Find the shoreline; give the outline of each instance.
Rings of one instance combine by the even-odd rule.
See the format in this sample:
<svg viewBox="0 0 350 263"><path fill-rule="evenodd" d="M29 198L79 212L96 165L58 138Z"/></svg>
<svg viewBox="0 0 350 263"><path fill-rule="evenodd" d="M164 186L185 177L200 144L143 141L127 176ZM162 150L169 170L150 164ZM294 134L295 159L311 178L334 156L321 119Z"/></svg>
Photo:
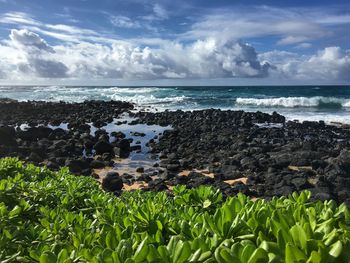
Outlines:
<svg viewBox="0 0 350 263"><path fill-rule="evenodd" d="M119 193L122 188L137 189L136 185L145 185L144 190L151 191L171 190L174 185L183 184L190 188L202 185L210 185L220 189L226 197L241 192L249 196L269 199L275 196L287 195L295 191L310 190L315 199L324 200L332 199L350 204L350 131L346 125L328 125L323 122L300 122L288 121L278 113L268 114L259 112L229 111L210 109L190 112L185 111L144 112L135 110L135 105L126 102L110 101L88 101L81 103L22 102L0 100L0 157L12 156L36 164L46 165L51 169L56 170L66 165L72 173L97 177L93 169L104 169L109 166L112 172L110 185L105 184L104 189ZM153 156L149 163L135 167L128 166L128 160L138 152L145 157ZM161 132L143 133L141 127L162 127ZM127 164L123 167L119 166L116 157L122 157ZM12 127L28 123L28 131ZM147 138L147 142L136 144L137 138ZM67 123L67 130L56 127L62 123ZM258 127L257 123L266 124L271 123L276 125ZM123 132L119 131L122 125L129 125ZM107 131L102 128L110 124L111 130ZM202 174L203 169L212 175ZM244 182L237 180L245 177ZM45 126L36 127L39 123ZM187 171L186 176L180 175Z"/></svg>

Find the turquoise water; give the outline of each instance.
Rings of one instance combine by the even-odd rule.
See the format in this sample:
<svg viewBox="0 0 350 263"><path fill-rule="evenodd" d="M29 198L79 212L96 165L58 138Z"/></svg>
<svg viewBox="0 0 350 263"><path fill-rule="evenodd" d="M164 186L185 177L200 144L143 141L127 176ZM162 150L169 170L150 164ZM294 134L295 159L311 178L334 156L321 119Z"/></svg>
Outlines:
<svg viewBox="0 0 350 263"><path fill-rule="evenodd" d="M121 100L133 102L143 107L151 108L149 110L174 110L178 109L189 110L212 108L253 111L271 112L276 111L284 115L289 119L308 120L313 120L338 121L350 123L350 86L285 86L243 87L83 87L61 86L11 86L0 87L0 97L5 97L21 100L35 100L58 101L80 102L86 100Z"/></svg>

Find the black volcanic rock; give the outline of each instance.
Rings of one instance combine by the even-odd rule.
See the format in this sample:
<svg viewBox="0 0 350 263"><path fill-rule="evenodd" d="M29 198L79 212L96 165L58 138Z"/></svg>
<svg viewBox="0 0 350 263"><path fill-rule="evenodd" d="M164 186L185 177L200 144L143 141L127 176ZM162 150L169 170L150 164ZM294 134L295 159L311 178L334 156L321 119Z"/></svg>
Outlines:
<svg viewBox="0 0 350 263"><path fill-rule="evenodd" d="M101 140L97 142L93 147L93 149L97 152L95 153L100 154L109 153L113 151L113 146L108 142L104 140Z"/></svg>
<svg viewBox="0 0 350 263"><path fill-rule="evenodd" d="M112 192L119 191L123 188L123 181L122 179L117 172L111 171L112 172L108 172L102 180L102 188L106 191L108 191Z"/></svg>
<svg viewBox="0 0 350 263"><path fill-rule="evenodd" d="M12 146L17 145L17 143L15 139L16 132L14 128L9 126L0 126L0 145Z"/></svg>

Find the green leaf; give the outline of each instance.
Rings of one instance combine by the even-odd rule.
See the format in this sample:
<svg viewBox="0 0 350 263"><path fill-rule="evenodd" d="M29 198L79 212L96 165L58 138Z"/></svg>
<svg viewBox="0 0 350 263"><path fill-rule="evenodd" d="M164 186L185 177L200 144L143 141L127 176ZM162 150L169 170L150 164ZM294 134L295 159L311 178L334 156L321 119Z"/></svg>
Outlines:
<svg viewBox="0 0 350 263"><path fill-rule="evenodd" d="M320 253L316 251L312 251L311 254L311 255L308 260L307 263L320 263L322 262L322 258Z"/></svg>
<svg viewBox="0 0 350 263"><path fill-rule="evenodd" d="M248 261L248 263L261 263L268 262L269 258L268 255L265 250L261 248L257 248L251 256Z"/></svg>
<svg viewBox="0 0 350 263"><path fill-rule="evenodd" d="M256 249L253 245L249 244L247 244L243 249L241 254L240 257L241 261L244 262L248 262L251 256L254 252Z"/></svg>
<svg viewBox="0 0 350 263"><path fill-rule="evenodd" d="M207 208L211 205L211 201L207 199L207 201L206 199L203 203L203 208Z"/></svg>
<svg viewBox="0 0 350 263"><path fill-rule="evenodd" d="M273 242L263 241L260 245L259 247L263 249L264 250L269 253L273 253L277 255L281 255L282 254L282 250L279 248L277 243Z"/></svg>
<svg viewBox="0 0 350 263"><path fill-rule="evenodd" d="M147 258L148 250L149 250L148 247L147 240L147 236L139 245L136 251L135 252L133 259L136 261L134 262L142 262Z"/></svg>
<svg viewBox="0 0 350 263"><path fill-rule="evenodd" d="M69 256L67 249L62 249L59 253L57 257L57 262L59 263L63 263L67 258L68 260Z"/></svg>
<svg viewBox="0 0 350 263"><path fill-rule="evenodd" d="M175 250L175 254L173 260L174 263L182 263L184 262L190 257L191 253L191 247L188 241L182 242L183 241L179 241L176 246Z"/></svg>
<svg viewBox="0 0 350 263"><path fill-rule="evenodd" d="M40 258L39 262L42 263L47 263L56 262L57 260L57 258L55 254L50 251L45 251L40 257Z"/></svg>
<svg viewBox="0 0 350 263"><path fill-rule="evenodd" d="M189 259L189 262L198 262L199 259L201 255L201 250L200 248L198 249L193 253Z"/></svg>
<svg viewBox="0 0 350 263"><path fill-rule="evenodd" d="M109 232L108 234L107 232L106 239L106 243L107 247L111 249L115 249L117 247L118 243L116 236L113 232Z"/></svg>
<svg viewBox="0 0 350 263"><path fill-rule="evenodd" d="M36 260L37 261L41 260L40 259L40 256L38 254L35 250L31 250L29 253L30 257Z"/></svg>
<svg viewBox="0 0 350 263"><path fill-rule="evenodd" d="M201 262L206 260L212 256L212 255L211 251L205 251L207 252L203 252L199 258L199 260L197 261Z"/></svg>
<svg viewBox="0 0 350 263"><path fill-rule="evenodd" d="M104 249L104 251L103 251L101 256L102 260L102 262L107 263L114 263L114 261L112 255L113 251L111 249L107 248L108 249Z"/></svg>
<svg viewBox="0 0 350 263"><path fill-rule="evenodd" d="M158 251L160 255L163 259L168 258L169 254L167 247L163 245L164 246L160 246L157 248L157 252Z"/></svg>
<svg viewBox="0 0 350 263"><path fill-rule="evenodd" d="M343 248L342 242L339 239L337 242L332 245L330 250L329 253L332 257L336 258L340 256L342 252Z"/></svg>
<svg viewBox="0 0 350 263"><path fill-rule="evenodd" d="M307 259L305 255L302 251L292 244L291 243L287 243L286 247L285 258L286 263L292 263L302 261L306 261Z"/></svg>
<svg viewBox="0 0 350 263"><path fill-rule="evenodd" d="M21 213L22 209L22 208L16 205L9 213L10 214L8 214L10 218L17 216Z"/></svg>
<svg viewBox="0 0 350 263"><path fill-rule="evenodd" d="M297 224L298 225L294 225L289 231L293 239L295 245L299 246L298 247L306 252L307 246L307 238L306 234L304 230L301 226Z"/></svg>
<svg viewBox="0 0 350 263"><path fill-rule="evenodd" d="M161 259L159 254L156 248L153 244L149 244L148 246L149 248L147 258L147 262L153 262L157 260L158 259L160 260Z"/></svg>

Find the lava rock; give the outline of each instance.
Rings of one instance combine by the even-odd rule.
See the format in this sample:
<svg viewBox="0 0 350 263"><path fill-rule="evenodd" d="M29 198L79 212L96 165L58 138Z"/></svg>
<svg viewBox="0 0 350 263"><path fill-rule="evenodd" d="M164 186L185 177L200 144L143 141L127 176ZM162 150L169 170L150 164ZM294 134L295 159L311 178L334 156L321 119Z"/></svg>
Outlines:
<svg viewBox="0 0 350 263"><path fill-rule="evenodd" d="M122 179L117 172L113 171L109 172L108 172L104 178L103 176L102 183L102 187L105 191L109 191L111 192L120 191L123 187L123 181Z"/></svg>
<svg viewBox="0 0 350 263"><path fill-rule="evenodd" d="M90 167L94 169L98 169L103 168L105 167L105 163L103 161L97 160L92 160L90 164Z"/></svg>
<svg viewBox="0 0 350 263"><path fill-rule="evenodd" d="M97 142L93 147L93 148L96 152L96 154L100 154L109 153L113 151L113 146L111 144L104 140L101 140Z"/></svg>

